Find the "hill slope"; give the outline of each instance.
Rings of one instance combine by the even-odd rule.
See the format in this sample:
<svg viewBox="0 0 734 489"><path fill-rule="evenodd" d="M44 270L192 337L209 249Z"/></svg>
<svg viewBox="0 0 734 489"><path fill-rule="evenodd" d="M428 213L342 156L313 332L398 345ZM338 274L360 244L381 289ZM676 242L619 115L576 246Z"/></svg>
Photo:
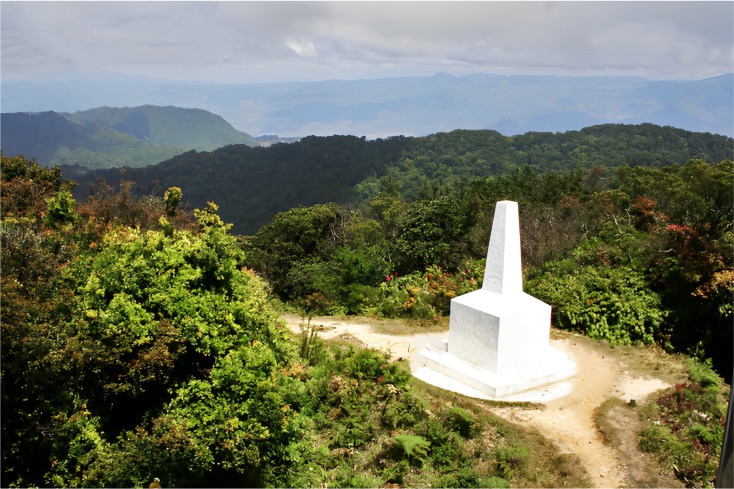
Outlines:
<svg viewBox="0 0 734 489"><path fill-rule="evenodd" d="M604 167L681 164L692 158L701 158L711 162L734 158L734 145L731 138L645 124L641 125L605 125L564 133L532 133L510 138L493 131L456 131L419 138L396 137L371 141L353 136L308 137L291 144L276 144L268 148L252 148L242 145L224 147L209 153L188 152L155 166L128 170L124 178L139 184L138 192L150 193L156 181L161 187L178 186L182 188L185 200L193 207L203 207L208 200L218 203L223 220L234 223L234 233L252 234L277 214L297 206L331 202L346 204L370 198L391 179L405 198L411 200L419 198L427 182L440 185L461 185L472 179L497 175L524 165L531 165L541 170L588 169L596 165ZM86 172L79 168L64 168L64 175L79 182L77 198L86 199L86 182L102 177L110 183L120 182L120 170Z"/></svg>
<svg viewBox="0 0 734 489"><path fill-rule="evenodd" d="M108 168L118 166L140 167L157 163L189 150L208 151L230 144L243 144L254 146L258 144L250 135L236 130L221 117L200 109L187 109L174 107L147 106L124 108L101 107L71 114L54 112L28 113L2 113L1 137L3 152L9 155L23 154L29 157L34 157L43 164L77 164L90 168Z"/></svg>

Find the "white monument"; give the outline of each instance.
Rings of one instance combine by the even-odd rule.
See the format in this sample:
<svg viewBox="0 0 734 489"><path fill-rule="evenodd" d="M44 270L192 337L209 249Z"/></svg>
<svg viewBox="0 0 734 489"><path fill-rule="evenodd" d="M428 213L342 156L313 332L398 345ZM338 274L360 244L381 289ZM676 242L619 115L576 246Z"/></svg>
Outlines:
<svg viewBox="0 0 734 489"><path fill-rule="evenodd" d="M485 274L482 289L451 299L448 342L443 342L440 346L428 345L416 358L417 363L491 397L500 398L572 377L576 372L575 364L563 353L549 346L551 310L549 305L523 292L519 217L517 202L499 201L496 206L489 244Z"/></svg>

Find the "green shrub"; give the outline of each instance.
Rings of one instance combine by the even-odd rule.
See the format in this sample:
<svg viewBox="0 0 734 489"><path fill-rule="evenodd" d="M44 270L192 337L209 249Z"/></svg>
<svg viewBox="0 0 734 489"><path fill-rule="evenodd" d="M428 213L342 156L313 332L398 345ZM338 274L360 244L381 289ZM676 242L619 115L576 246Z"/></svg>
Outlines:
<svg viewBox="0 0 734 489"><path fill-rule="evenodd" d="M400 392L395 399L390 400L386 404L382 414L381 420L384 425L392 429L404 427L412 427L425 416L425 403L409 392Z"/></svg>
<svg viewBox="0 0 734 489"><path fill-rule="evenodd" d="M330 448L358 448L363 446L370 442L374 437L376 428L370 418L372 406L368 403L363 403L358 400L350 400L345 402L341 409L342 415L339 419L339 422L335 424L335 433Z"/></svg>
<svg viewBox="0 0 734 489"><path fill-rule="evenodd" d="M689 381L677 385L660 396L655 403L655 424L645 427L640 434L640 448L644 451L658 454L663 464L672 470L677 478L690 487L697 487L712 484L716 475L723 440L728 394L728 388L707 364L691 360L688 365Z"/></svg>
<svg viewBox="0 0 734 489"><path fill-rule="evenodd" d="M475 421L471 413L460 407L455 406L449 409L448 413L444 416L444 422L450 430L460 434L462 437L467 438L470 436L475 424Z"/></svg>
<svg viewBox="0 0 734 489"><path fill-rule="evenodd" d="M480 473L474 469L469 467L464 467L456 471L441 475L436 482L435 487L448 488L465 488L470 487L493 488L510 488L509 481L499 477L482 477Z"/></svg>
<svg viewBox="0 0 734 489"><path fill-rule="evenodd" d="M444 424L435 419L430 418L426 418L414 427L416 434L420 435L427 439L431 444L431 459L432 465L442 467L456 467L461 457L459 446L460 441L457 435L447 429Z"/></svg>
<svg viewBox="0 0 734 489"><path fill-rule="evenodd" d="M643 270L624 265L612 266L601 263L582 266L572 259L545 264L545 272L527 282L527 292L552 305L554 326L566 329L578 330L592 338L608 340L612 344L630 345L640 341L646 344L653 343L669 312L663 307L661 296L652 290L648 284Z"/></svg>
<svg viewBox="0 0 734 489"><path fill-rule="evenodd" d="M508 481L500 477L489 477L481 480L479 487L486 488L498 488L505 489L511 487Z"/></svg>
<svg viewBox="0 0 734 489"><path fill-rule="evenodd" d="M61 191L51 198L46 199L47 205L47 211L44 217L44 222L50 229L59 229L62 225L76 221L79 217L75 209L75 201L71 191Z"/></svg>
<svg viewBox="0 0 734 489"><path fill-rule="evenodd" d="M374 315L378 310L375 305L379 298L379 289L371 286L359 284L348 284L345 288L345 306L348 314L363 315Z"/></svg>
<svg viewBox="0 0 734 489"><path fill-rule="evenodd" d="M333 485L333 487L362 488L374 488L381 487L383 483L383 478L367 473L355 473L353 468L344 462L337 471Z"/></svg>
<svg viewBox="0 0 734 489"><path fill-rule="evenodd" d="M509 479L515 474L517 470L523 468L526 464L529 457L529 453L526 447L521 445L516 447L508 446L499 448L495 453L495 460L497 469L505 479Z"/></svg>
<svg viewBox="0 0 734 489"><path fill-rule="evenodd" d="M680 454L686 452L686 448L674 434L670 430L666 425L653 424L644 428L639 435L639 446L640 450L646 453L662 454L665 453Z"/></svg>
<svg viewBox="0 0 734 489"><path fill-rule="evenodd" d="M693 382L700 384L705 389L718 390L721 380L719 376L712 370L711 366L704 363L699 362L694 359L690 359L687 364L689 373L689 379Z"/></svg>
<svg viewBox="0 0 734 489"><path fill-rule="evenodd" d="M398 484L402 484L406 475L410 473L411 468L407 460L401 460L394 463L386 465L385 469L382 472L382 480L388 483Z"/></svg>
<svg viewBox="0 0 734 489"><path fill-rule="evenodd" d="M717 442L717 436L713 433L707 427L700 424L693 424L689 429L690 434L701 442L707 445L711 445Z"/></svg>
<svg viewBox="0 0 734 489"><path fill-rule="evenodd" d="M455 488L480 487L481 476L476 470L470 467L462 467L457 471L442 475L438 481L438 487Z"/></svg>

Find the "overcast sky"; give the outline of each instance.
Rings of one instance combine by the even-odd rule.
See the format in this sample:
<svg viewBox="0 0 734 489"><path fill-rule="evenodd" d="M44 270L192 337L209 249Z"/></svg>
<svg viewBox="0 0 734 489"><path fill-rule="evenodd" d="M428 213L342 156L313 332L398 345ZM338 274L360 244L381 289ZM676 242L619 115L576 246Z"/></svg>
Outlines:
<svg viewBox="0 0 734 489"><path fill-rule="evenodd" d="M483 2L178 2L45 2L4 0L0 3L2 76L5 80L41 77L54 73L112 72L182 80L248 82L372 78L409 75L487 73L518 74L622 74L664 79L697 79L734 71L734 2Z"/></svg>

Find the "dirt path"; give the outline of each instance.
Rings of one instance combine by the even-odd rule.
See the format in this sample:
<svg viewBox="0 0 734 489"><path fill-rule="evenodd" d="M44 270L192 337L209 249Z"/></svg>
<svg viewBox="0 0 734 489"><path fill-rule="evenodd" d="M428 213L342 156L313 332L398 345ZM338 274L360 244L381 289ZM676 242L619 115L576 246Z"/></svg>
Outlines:
<svg viewBox="0 0 734 489"><path fill-rule="evenodd" d="M621 487L625 485L625 480L619 459L613 448L605 444L603 439L596 426L594 412L597 407L614 393L620 374L620 367L617 360L607 355L602 355L597 349L571 341L566 342L563 349L576 361L578 372L572 383L572 389L569 395L551 401L540 409L527 409L514 407L504 408L491 408L492 412L512 421L533 426L558 445L562 451L576 455L587 469L595 487ZM554 346L560 349L557 341Z"/></svg>
<svg viewBox="0 0 734 489"><path fill-rule="evenodd" d="M576 455L586 468L596 487L627 487L633 480L623 460L635 455L626 453L624 458L617 449L605 443L595 421L595 410L607 399L616 397L626 402L633 400L640 401L655 391L668 387L669 383L655 376L630 374L628 362L622 355L587 338L568 335L562 340L552 340L552 346L567 353L576 362L578 373L570 382L570 393L547 402L538 408L493 406L488 408L493 413L516 423L532 426L557 444L561 451ZM390 352L394 358L409 358L423 348L428 342L446 338L447 331L409 335L382 334L378 332L371 326L358 318L354 319L320 317L312 319L312 324L320 326L319 336L325 339L339 337L358 341L366 346ZM283 316L291 329L298 332L302 320L298 315Z"/></svg>
<svg viewBox="0 0 734 489"><path fill-rule="evenodd" d="M409 358L423 348L430 341L437 341L446 336L446 331L405 335L379 333L362 319L358 318L345 318L317 317L312 319L312 325L319 327L318 337L325 339L340 338L354 340L366 347L374 348L391 353L394 359ZM304 319L297 315L283 315L282 318L286 320L290 329L295 332L299 332Z"/></svg>

